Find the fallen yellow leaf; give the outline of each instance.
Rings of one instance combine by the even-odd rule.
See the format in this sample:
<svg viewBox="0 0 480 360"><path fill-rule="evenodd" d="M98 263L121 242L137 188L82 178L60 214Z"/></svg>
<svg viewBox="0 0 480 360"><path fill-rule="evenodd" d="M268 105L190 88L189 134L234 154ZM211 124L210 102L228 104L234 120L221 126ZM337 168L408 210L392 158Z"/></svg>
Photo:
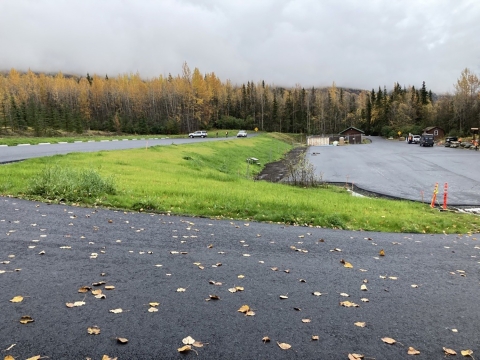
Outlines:
<svg viewBox="0 0 480 360"><path fill-rule="evenodd" d="M245 313L249 311L250 309L248 305L244 305L240 307L237 311L243 313Z"/></svg>
<svg viewBox="0 0 480 360"><path fill-rule="evenodd" d="M178 352L187 352L191 350L192 350L191 345L186 345L177 349Z"/></svg>
<svg viewBox="0 0 480 360"><path fill-rule="evenodd" d="M37 355L26 359L27 360L37 360L41 359L41 355Z"/></svg>
<svg viewBox="0 0 480 360"><path fill-rule="evenodd" d="M443 347L443 349L445 353L445 355L455 355L457 354L455 350L449 348Z"/></svg>
<svg viewBox="0 0 480 360"><path fill-rule="evenodd" d="M379 256L385 256L385 252L382 248L379 252Z"/></svg>
<svg viewBox="0 0 480 360"><path fill-rule="evenodd" d="M24 324L28 324L29 323L34 322L34 319L27 315L23 316L22 316L20 320L20 323Z"/></svg>
<svg viewBox="0 0 480 360"><path fill-rule="evenodd" d="M182 339L182 343L185 345L191 345L195 343L195 339L194 339L190 336L185 337L187 338Z"/></svg>
<svg viewBox="0 0 480 360"><path fill-rule="evenodd" d="M319 340L319 336L317 335L312 335L311 340L312 338L312 342L313 341Z"/></svg>
<svg viewBox="0 0 480 360"><path fill-rule="evenodd" d="M407 353L410 355L416 355L420 354L420 351L419 351L412 347L409 347Z"/></svg>
<svg viewBox="0 0 480 360"><path fill-rule="evenodd" d="M305 323L310 323L311 321L311 319L302 319L302 322Z"/></svg>
<svg viewBox="0 0 480 360"><path fill-rule="evenodd" d="M359 360L364 359L364 355L360 354L352 353L353 354L348 354L348 359L351 360Z"/></svg>
<svg viewBox="0 0 480 360"><path fill-rule="evenodd" d="M4 358L4 360L15 360L15 358L14 357L10 355L6 355Z"/></svg>
<svg viewBox="0 0 480 360"><path fill-rule="evenodd" d="M397 341L392 338L386 337L382 338L381 340L384 342L388 344L395 344L396 342Z"/></svg>
<svg viewBox="0 0 480 360"><path fill-rule="evenodd" d="M117 339L118 344L119 343L124 344L128 343L128 339L119 337Z"/></svg>
<svg viewBox="0 0 480 360"><path fill-rule="evenodd" d="M117 313L121 313L124 311L120 308L116 308L118 309L113 309L109 310L109 312L117 314Z"/></svg>
<svg viewBox="0 0 480 360"><path fill-rule="evenodd" d="M262 341L265 343L270 342L270 338L267 336L266 336L262 338Z"/></svg>
<svg viewBox="0 0 480 360"><path fill-rule="evenodd" d="M359 327L363 327L362 328L366 326L366 323L364 322L355 322L354 325Z"/></svg>
<svg viewBox="0 0 480 360"><path fill-rule="evenodd" d="M87 330L88 334L95 335L101 334L100 333L101 331L99 327L95 326L87 328Z"/></svg>
<svg viewBox="0 0 480 360"><path fill-rule="evenodd" d="M348 301L343 301L345 302L340 302L340 305L346 307L359 307L359 305L355 303Z"/></svg>
<svg viewBox="0 0 480 360"><path fill-rule="evenodd" d="M286 350L287 350L291 348L291 345L287 343L281 343L277 341L277 344L281 349Z"/></svg>
<svg viewBox="0 0 480 360"><path fill-rule="evenodd" d="M113 358L112 358L107 355L103 355L102 360L117 360L117 357Z"/></svg>
<svg viewBox="0 0 480 360"><path fill-rule="evenodd" d="M23 301L24 297L23 299L23 296L16 296L9 301L13 303L18 303Z"/></svg>
<svg viewBox="0 0 480 360"><path fill-rule="evenodd" d="M473 352L472 350L468 349L466 350L462 350L461 353L464 357L472 356Z"/></svg>
<svg viewBox="0 0 480 360"><path fill-rule="evenodd" d="M160 305L160 303L156 302L151 302L148 304L152 307L156 307Z"/></svg>

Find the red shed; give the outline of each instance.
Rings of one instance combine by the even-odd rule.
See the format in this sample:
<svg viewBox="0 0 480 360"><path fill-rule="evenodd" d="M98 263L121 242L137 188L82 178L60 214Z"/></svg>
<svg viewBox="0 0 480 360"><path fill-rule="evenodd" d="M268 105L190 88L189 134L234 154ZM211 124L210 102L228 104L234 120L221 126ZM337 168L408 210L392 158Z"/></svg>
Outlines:
<svg viewBox="0 0 480 360"><path fill-rule="evenodd" d="M441 128L437 126L431 126L433 127L428 127L424 129L423 128L423 133L431 134L434 135L434 140L437 140L444 137L445 133L445 131Z"/></svg>

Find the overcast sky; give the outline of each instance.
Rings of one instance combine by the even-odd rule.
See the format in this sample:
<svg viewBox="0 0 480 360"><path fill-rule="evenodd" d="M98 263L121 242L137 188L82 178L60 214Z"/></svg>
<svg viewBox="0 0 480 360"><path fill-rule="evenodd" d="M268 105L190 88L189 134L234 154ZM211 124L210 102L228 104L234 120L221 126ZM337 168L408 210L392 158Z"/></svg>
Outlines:
<svg viewBox="0 0 480 360"><path fill-rule="evenodd" d="M182 64L186 61L192 71L196 66L202 73L213 72L223 81L229 79L236 84L262 81L275 85L312 87L328 86L335 82L339 86L367 89L385 85L391 90L393 83L420 86L424 80L428 88L437 93L451 91L462 70L466 67L480 76L480 0L156 0L0 0L0 70L17 69L85 75L89 73L112 77L122 74L136 72L146 79L170 73L174 76L182 73Z"/></svg>

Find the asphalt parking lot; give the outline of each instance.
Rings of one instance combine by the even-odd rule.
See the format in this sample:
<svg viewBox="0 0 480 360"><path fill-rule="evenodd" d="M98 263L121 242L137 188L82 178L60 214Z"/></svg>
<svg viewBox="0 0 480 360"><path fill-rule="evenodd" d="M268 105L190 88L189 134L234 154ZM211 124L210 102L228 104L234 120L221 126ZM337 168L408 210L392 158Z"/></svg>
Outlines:
<svg viewBox="0 0 480 360"><path fill-rule="evenodd" d="M445 348L458 352L472 349L474 358L480 351L478 339L480 316L478 310L480 245L475 235L436 235L357 232L138 213L53 205L0 197L0 352L2 357L11 356L15 359L99 359L348 359L349 354L362 354L367 359L410 359L409 347L418 351L417 359L444 359ZM177 351L185 345L192 349L183 354ZM19 322L27 316L34 321L23 324ZM387 337L397 342L391 345L384 342ZM89 334L89 328L99 330L99 334ZM247 304L250 312L239 312ZM127 339L123 345L116 339Z"/></svg>
<svg viewBox="0 0 480 360"><path fill-rule="evenodd" d="M352 183L362 189L375 193L403 199L430 202L437 182L439 185L438 199L442 204L444 184L448 183L448 206L480 206L480 152L471 150L447 148L442 146L426 147L395 140L387 140L380 137L369 137L373 143L359 145L310 147L308 153L309 159L316 169L317 174L326 182Z"/></svg>

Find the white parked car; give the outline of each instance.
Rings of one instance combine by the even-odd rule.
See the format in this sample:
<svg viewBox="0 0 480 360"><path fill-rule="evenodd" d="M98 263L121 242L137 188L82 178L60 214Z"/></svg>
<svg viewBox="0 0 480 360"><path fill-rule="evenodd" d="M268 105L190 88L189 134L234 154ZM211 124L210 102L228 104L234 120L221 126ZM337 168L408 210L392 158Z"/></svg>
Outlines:
<svg viewBox="0 0 480 360"><path fill-rule="evenodd" d="M237 134L236 136L239 137L247 137L247 132L244 130L240 130Z"/></svg>
<svg viewBox="0 0 480 360"><path fill-rule="evenodd" d="M191 138L195 138L197 137L206 138L207 136L207 132L205 131L196 131L194 132L189 134L190 139Z"/></svg>

